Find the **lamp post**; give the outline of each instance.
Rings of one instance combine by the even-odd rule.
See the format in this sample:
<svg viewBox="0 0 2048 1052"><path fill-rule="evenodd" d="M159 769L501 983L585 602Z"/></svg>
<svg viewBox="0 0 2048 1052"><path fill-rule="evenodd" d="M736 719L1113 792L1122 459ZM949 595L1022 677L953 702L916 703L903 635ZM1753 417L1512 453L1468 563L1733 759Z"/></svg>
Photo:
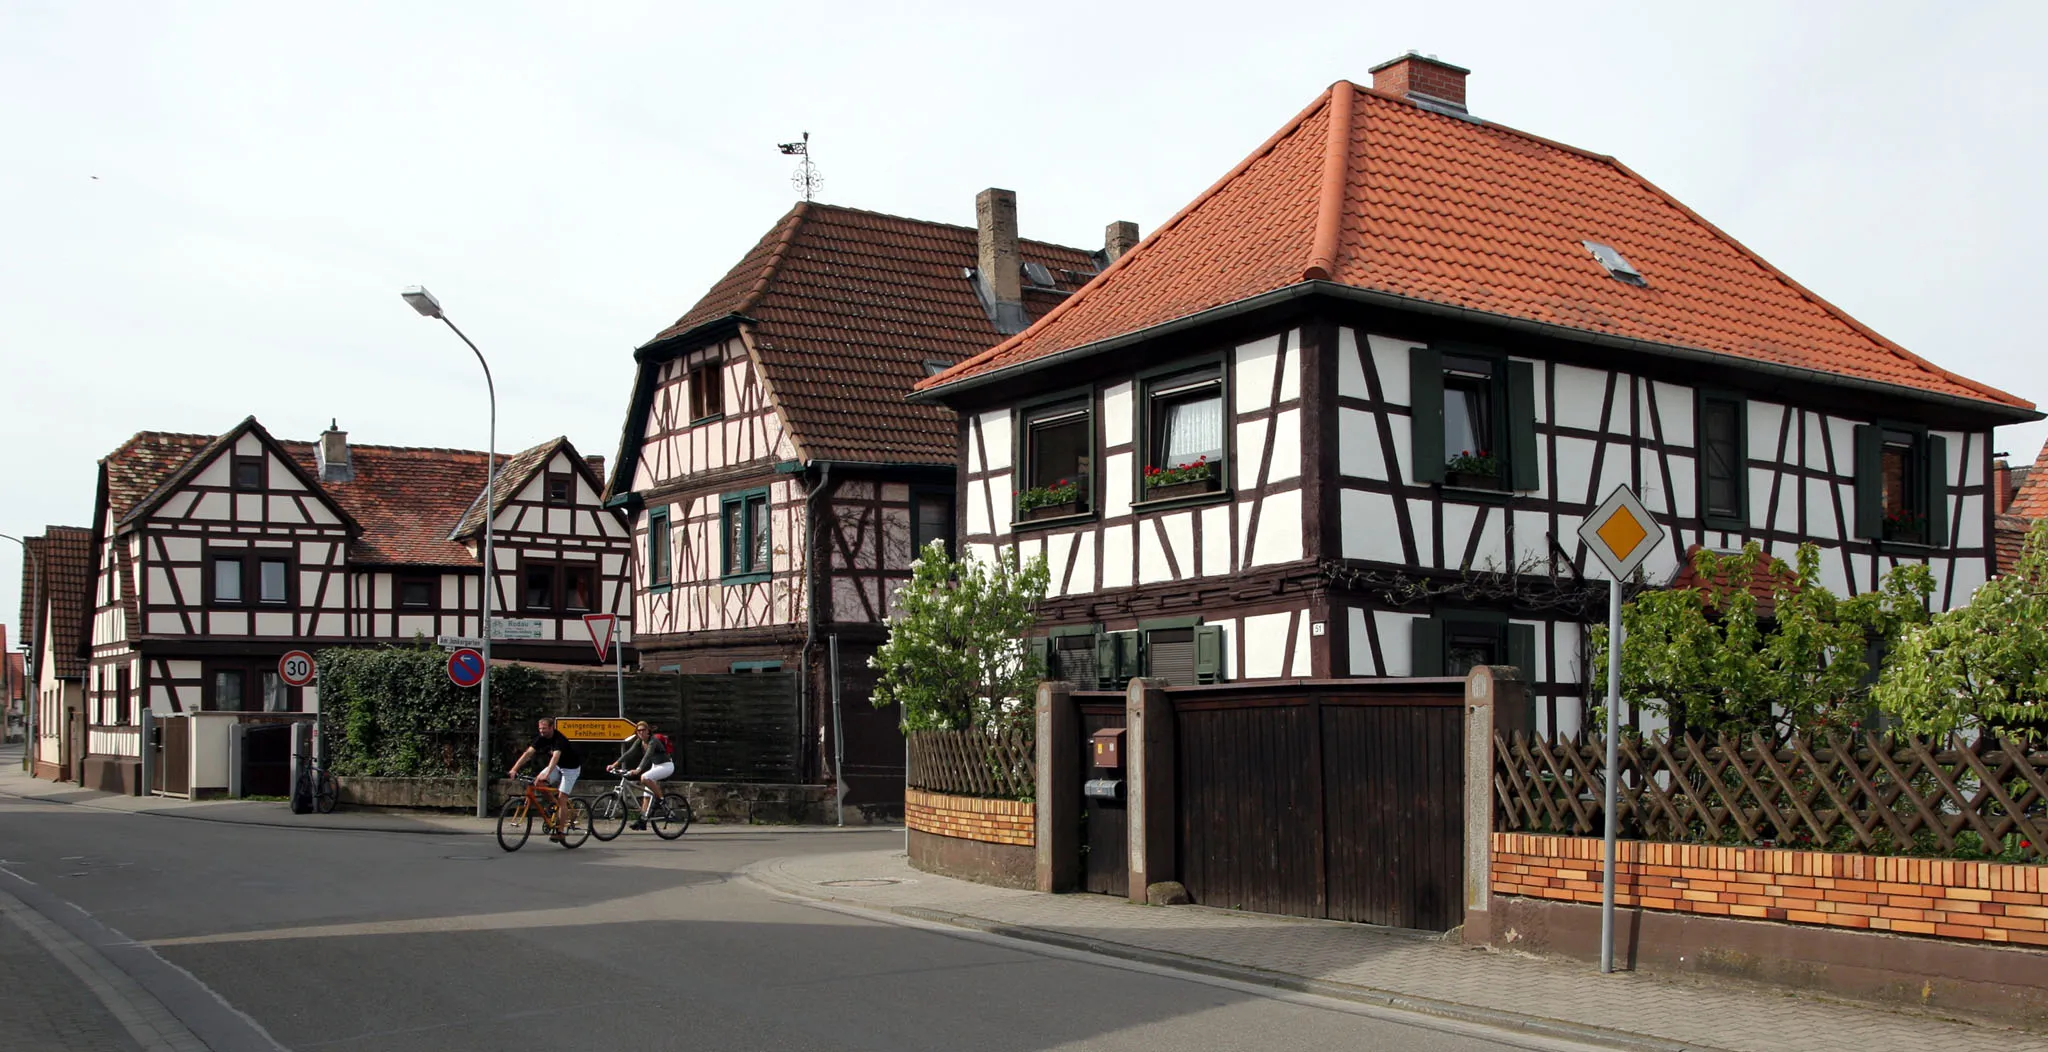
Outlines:
<svg viewBox="0 0 2048 1052"><path fill-rule="evenodd" d="M422 286L411 286L401 293L403 299L423 316L440 320L467 345L483 368L490 402L489 446L487 452L487 481L482 501L483 561L481 609L484 669L480 685L477 772L477 818L482 819L489 816L488 783L488 761L492 598L496 575L492 539L492 506L495 494L495 437L496 409L494 384L487 361L475 344L445 315L437 299Z"/></svg>
<svg viewBox="0 0 2048 1052"><path fill-rule="evenodd" d="M41 576L36 565L35 554L23 538L7 534L0 534L0 538L13 541L22 547L25 568L31 576L32 584L30 624L19 626L22 634L21 648L25 654L22 691L24 707L25 742L23 756L23 769L33 773L35 758L40 749L37 734L37 714L41 698L33 695L26 681L29 673L29 658L34 656L35 621L42 616L40 597ZM4 728L5 699L0 697L0 728Z"/></svg>

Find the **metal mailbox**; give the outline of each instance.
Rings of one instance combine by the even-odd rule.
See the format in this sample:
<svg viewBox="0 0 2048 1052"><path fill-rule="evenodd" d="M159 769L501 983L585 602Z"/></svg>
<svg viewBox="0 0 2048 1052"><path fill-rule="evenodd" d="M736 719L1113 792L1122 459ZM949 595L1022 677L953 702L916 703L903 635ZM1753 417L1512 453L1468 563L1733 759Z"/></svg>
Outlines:
<svg viewBox="0 0 2048 1052"><path fill-rule="evenodd" d="M1085 781L1083 789L1085 798L1112 801L1118 801L1124 799L1124 780L1120 779L1104 778Z"/></svg>
<svg viewBox="0 0 2048 1052"><path fill-rule="evenodd" d="M1125 731L1123 727L1102 728L1095 732L1092 738L1093 748L1093 765L1098 768L1115 770L1122 768L1122 743Z"/></svg>

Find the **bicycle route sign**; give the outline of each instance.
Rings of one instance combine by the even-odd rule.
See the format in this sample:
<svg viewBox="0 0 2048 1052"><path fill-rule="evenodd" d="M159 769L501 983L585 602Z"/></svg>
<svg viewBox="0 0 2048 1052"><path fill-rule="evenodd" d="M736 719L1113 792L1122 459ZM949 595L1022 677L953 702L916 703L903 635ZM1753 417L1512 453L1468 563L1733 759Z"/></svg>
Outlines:
<svg viewBox="0 0 2048 1052"><path fill-rule="evenodd" d="M456 650L449 655L447 666L449 677L454 684L460 687L475 687L483 680L485 663L481 653L473 649L464 648Z"/></svg>
<svg viewBox="0 0 2048 1052"><path fill-rule="evenodd" d="M279 664L279 675L286 684L292 687L305 687L314 680L316 667L314 659L310 654L302 650L294 650L288 652L281 657Z"/></svg>
<svg viewBox="0 0 2048 1052"><path fill-rule="evenodd" d="M573 741L620 741L634 734L635 726L633 721L615 718L563 718L555 718L554 724L558 733Z"/></svg>

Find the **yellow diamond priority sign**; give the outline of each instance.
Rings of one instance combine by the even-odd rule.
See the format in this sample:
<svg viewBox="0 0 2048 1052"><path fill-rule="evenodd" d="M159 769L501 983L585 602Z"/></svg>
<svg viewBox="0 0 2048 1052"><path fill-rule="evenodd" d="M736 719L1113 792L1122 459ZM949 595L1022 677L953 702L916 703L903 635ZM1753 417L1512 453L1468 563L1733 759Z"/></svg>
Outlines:
<svg viewBox="0 0 2048 1052"><path fill-rule="evenodd" d="M1626 579L1664 539L1664 532L1628 485L1615 488L1601 505L1583 522L1578 531L1579 536L1614 579Z"/></svg>

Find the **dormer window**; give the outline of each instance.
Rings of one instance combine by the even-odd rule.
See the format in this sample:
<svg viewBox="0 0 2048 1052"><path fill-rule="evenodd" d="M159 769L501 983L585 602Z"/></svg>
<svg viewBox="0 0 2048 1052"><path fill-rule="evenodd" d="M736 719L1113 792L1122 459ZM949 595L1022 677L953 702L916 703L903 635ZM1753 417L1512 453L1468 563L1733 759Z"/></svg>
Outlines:
<svg viewBox="0 0 2048 1052"><path fill-rule="evenodd" d="M693 423L723 415L723 391L721 362L714 360L699 365L689 372L687 382L691 419Z"/></svg>
<svg viewBox="0 0 2048 1052"><path fill-rule="evenodd" d="M1625 283L1637 286L1646 286L1647 283L1642 274L1614 247L1601 243L1586 240L1581 243L1611 276Z"/></svg>

